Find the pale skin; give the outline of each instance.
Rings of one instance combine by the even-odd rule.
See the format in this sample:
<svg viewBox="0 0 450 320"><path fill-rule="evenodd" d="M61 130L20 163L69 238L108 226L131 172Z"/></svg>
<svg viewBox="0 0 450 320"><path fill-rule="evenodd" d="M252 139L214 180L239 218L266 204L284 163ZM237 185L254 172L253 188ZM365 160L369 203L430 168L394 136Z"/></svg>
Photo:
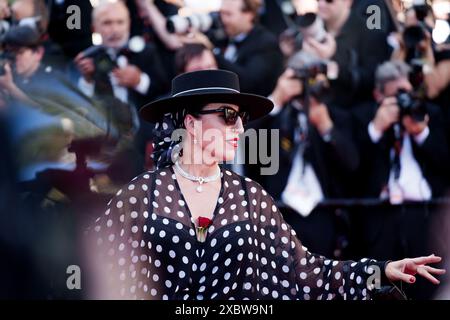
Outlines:
<svg viewBox="0 0 450 320"><path fill-rule="evenodd" d="M254 14L248 11L243 11L244 5L242 0L224 0L221 7L220 12L220 16L223 23L226 34L230 37L234 37L242 33L247 33L253 28L254 24Z"/></svg>
<svg viewBox="0 0 450 320"><path fill-rule="evenodd" d="M184 124L188 133L183 144L183 156L180 161L181 167L192 175L205 177L209 176L213 176L217 173L219 162L233 160L235 156L235 149L230 143L235 139L239 139L239 134L245 132L240 117L234 126L228 126L218 114L208 114L202 115L198 118L188 114L185 118ZM196 190L198 183L187 179L183 177L175 170L180 187L188 206L195 221L200 216L212 218L221 187L221 179L212 182L203 184L203 192L199 194ZM238 111L239 106L219 103L212 103L204 107L204 110L218 109L225 105L229 106ZM213 129L218 129L218 135L222 141L212 141L207 135L207 131ZM201 164L194 160L195 154L201 154L202 158Z"/></svg>
<svg viewBox="0 0 450 320"><path fill-rule="evenodd" d="M205 35L195 30L191 29L187 35L170 34L165 28L166 19L159 11L153 0L141 0L136 1L139 11L150 23L159 37L168 49L175 50L179 49L184 43L193 43L195 42L204 44L208 49L212 49L213 45ZM242 11L243 5L242 0L224 0L221 7L220 12L221 18L223 22L225 31L229 37L233 37L241 33L247 33L254 27L254 13Z"/></svg>
<svg viewBox="0 0 450 320"><path fill-rule="evenodd" d="M127 7L121 2L109 3L104 4L100 7L95 9L93 16L93 27L94 31L99 33L102 37L103 45L110 48L118 49L125 45L129 39L130 29L130 19ZM128 88L134 88L139 84L141 76L141 70L135 65L127 64L129 65L114 69L112 73L120 86ZM87 82L93 82L93 76L95 68L93 59L84 57L81 52L74 60L81 74Z"/></svg>
<svg viewBox="0 0 450 320"><path fill-rule="evenodd" d="M224 148L225 144L239 136L244 130L241 119L233 126L226 125L223 119L217 114L212 114L202 115L198 118L188 114L185 118L184 122L187 132L186 138L183 144L183 156L180 161L183 169L192 175L205 177L212 176L217 172L219 162L233 160L236 151L232 148ZM435 276L445 274L445 270L431 267L429 264L439 263L442 259L434 254L426 257L408 258L387 263L385 270L386 277L391 281L401 281L409 283L415 283L417 275L421 276L434 284L440 284L439 280ZM204 184L204 191L201 193L196 192L197 183L187 179L178 174L175 169L177 179L184 197L195 221L200 216L212 218L221 187L221 183L220 179L213 182ZM218 129L222 134L223 139L214 143L208 140L205 141L198 130L199 121L201 122L203 132L212 128ZM201 153L205 160L205 163L197 164L189 164L189 159L193 159L195 153ZM219 103L211 103L204 107L204 111L219 108L226 104ZM240 109L237 105L227 105L238 111ZM194 140L198 141L194 145Z"/></svg>

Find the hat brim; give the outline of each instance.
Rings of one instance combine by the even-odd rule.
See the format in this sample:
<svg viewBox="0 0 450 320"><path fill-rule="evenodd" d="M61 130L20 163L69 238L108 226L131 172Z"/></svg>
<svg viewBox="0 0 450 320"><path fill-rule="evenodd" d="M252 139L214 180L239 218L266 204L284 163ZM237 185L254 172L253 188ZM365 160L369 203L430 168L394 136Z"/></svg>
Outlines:
<svg viewBox="0 0 450 320"><path fill-rule="evenodd" d="M156 123L163 119L164 114L173 112L190 106L205 105L209 103L224 103L233 104L239 106L241 111L247 111L249 114L249 120L252 121L262 117L270 113L274 106L272 101L262 96L244 93L225 93L209 93L193 94L182 96L172 97L160 99L145 105L140 110L140 116L145 120L154 123Z"/></svg>

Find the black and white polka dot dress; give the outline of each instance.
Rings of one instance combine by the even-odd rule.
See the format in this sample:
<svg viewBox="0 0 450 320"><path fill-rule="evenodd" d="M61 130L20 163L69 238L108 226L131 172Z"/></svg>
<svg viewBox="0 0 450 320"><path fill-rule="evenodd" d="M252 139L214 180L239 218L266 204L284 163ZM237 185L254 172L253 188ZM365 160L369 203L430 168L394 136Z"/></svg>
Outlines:
<svg viewBox="0 0 450 320"><path fill-rule="evenodd" d="M274 299L369 299L372 292L366 283L373 271L372 265L383 269L383 263L365 259L358 262L346 261L334 261L307 251L291 228L283 219L272 198L256 182L223 169L221 174L222 186L206 242L198 242L193 221L176 179L173 168L169 167L153 172L146 173L134 179L111 200L105 213L97 219L94 228L95 244L113 286L111 290L117 290L117 296L129 299L185 299L235 299L239 300Z"/></svg>

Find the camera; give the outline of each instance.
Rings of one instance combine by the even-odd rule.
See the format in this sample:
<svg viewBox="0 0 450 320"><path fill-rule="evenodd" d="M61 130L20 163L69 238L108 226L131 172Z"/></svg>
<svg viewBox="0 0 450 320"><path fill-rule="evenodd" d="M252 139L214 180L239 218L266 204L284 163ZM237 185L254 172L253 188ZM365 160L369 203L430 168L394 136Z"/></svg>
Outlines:
<svg viewBox="0 0 450 320"><path fill-rule="evenodd" d="M326 32L324 26L323 20L314 13L309 12L303 15L298 16L296 19L296 26L289 28L282 33L281 37L285 39L292 40L294 44L295 51L301 50L303 46L303 40L306 38L312 38L319 42L325 42Z"/></svg>
<svg viewBox="0 0 450 320"><path fill-rule="evenodd" d="M227 36L223 27L219 12L213 12L206 14L194 14L189 16L185 16L175 15L168 18L166 24L166 28L169 33L182 34L187 34L191 28L206 34L214 41L223 41Z"/></svg>
<svg viewBox="0 0 450 320"><path fill-rule="evenodd" d="M117 62L111 58L107 51L107 48L103 46L93 46L83 51L83 56L87 58L93 58L95 67L95 73L94 77L97 78L97 75L108 75L113 69L117 68Z"/></svg>
<svg viewBox="0 0 450 320"><path fill-rule="evenodd" d="M407 115L412 117L416 121L424 121L425 117L427 113L425 104L423 99L417 96L417 94L408 92L405 90L401 89L396 93L397 104L400 110L400 117L402 118Z"/></svg>
<svg viewBox="0 0 450 320"><path fill-rule="evenodd" d="M329 89L328 74L328 65L322 61L307 64L299 68L293 68L294 72L294 77L300 80L304 85L304 91L305 95L309 95L313 96L316 100L322 100L327 94Z"/></svg>

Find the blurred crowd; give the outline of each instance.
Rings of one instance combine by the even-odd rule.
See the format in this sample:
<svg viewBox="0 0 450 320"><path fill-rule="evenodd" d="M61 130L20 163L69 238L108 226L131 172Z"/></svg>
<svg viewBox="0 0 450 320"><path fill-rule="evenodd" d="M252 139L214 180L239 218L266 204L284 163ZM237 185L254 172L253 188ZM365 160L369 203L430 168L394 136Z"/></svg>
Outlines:
<svg viewBox="0 0 450 320"><path fill-rule="evenodd" d="M432 253L447 255L450 250L431 229L435 222L450 219L443 207L450 181L450 4L448 0L425 1L375 0L223 0L215 10L194 10L181 1L145 0L13 0L0 0L0 140L2 144L0 178L0 251L11 257L11 264L0 266L1 275L13 273L23 280L22 286L6 281L0 296L23 296L24 289L30 297L56 298L81 297L82 293L66 291L66 267L82 259L76 236L89 225L120 187L141 172L152 169L153 125L140 120L138 111L144 104L169 94L171 78L185 72L218 68L233 71L239 75L242 92L264 95L276 105L269 116L249 124L247 129L278 129L277 141L258 141L259 149L273 150L266 145L276 143L279 165L275 175L260 175L268 163L226 164L230 168L259 182L277 200L285 218L296 230L305 246L314 252L341 259L356 259L363 256L389 260ZM414 298L430 298L435 293L426 284L420 283L407 294ZM25 264L34 265L33 271L20 269Z"/></svg>

